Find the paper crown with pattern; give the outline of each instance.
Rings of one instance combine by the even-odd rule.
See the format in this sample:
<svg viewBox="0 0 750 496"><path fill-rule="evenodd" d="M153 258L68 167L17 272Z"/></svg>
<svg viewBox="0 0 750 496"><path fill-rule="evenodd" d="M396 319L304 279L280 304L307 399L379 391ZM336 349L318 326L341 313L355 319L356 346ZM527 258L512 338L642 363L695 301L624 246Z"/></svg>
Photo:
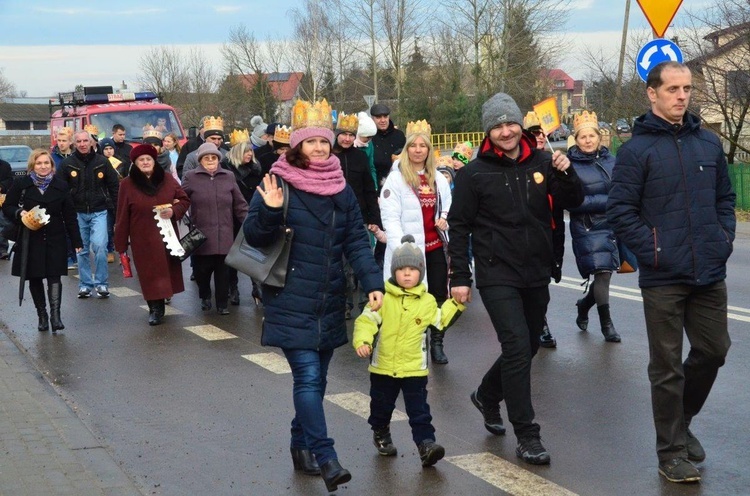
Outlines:
<svg viewBox="0 0 750 496"><path fill-rule="evenodd" d="M151 124L146 124L143 128L142 137L143 139L150 138L156 138L160 140L163 138L162 133L158 130L154 128Z"/></svg>
<svg viewBox="0 0 750 496"><path fill-rule="evenodd" d="M541 127L541 123L535 111L530 111L523 117L523 128L528 130L533 127Z"/></svg>
<svg viewBox="0 0 750 496"><path fill-rule="evenodd" d="M63 127L58 129L57 134L67 134L71 139L73 136L74 132L73 128L69 127Z"/></svg>
<svg viewBox="0 0 750 496"><path fill-rule="evenodd" d="M313 127L332 129L332 110L326 99L313 103L299 99L292 108L292 130Z"/></svg>
<svg viewBox="0 0 750 496"><path fill-rule="evenodd" d="M598 120L596 113L592 112L584 111L579 114L574 114L574 135L584 128L592 128L597 130L599 129Z"/></svg>
<svg viewBox="0 0 750 496"><path fill-rule="evenodd" d="M236 129L232 131L229 137L230 139L230 146L233 147L238 144L244 142L250 141L250 135L247 129L238 130Z"/></svg>
<svg viewBox="0 0 750 496"><path fill-rule="evenodd" d="M212 130L219 131L223 133L224 127L224 122L222 117L206 116L203 121L203 126L204 132Z"/></svg>
<svg viewBox="0 0 750 496"><path fill-rule="evenodd" d="M98 136L99 132L98 127L92 124L88 124L84 126L84 130L93 136Z"/></svg>
<svg viewBox="0 0 750 496"><path fill-rule="evenodd" d="M462 155L468 162L473 154L473 146L471 142L467 141L463 142L457 144L452 153L452 157L456 157L457 153L458 154Z"/></svg>
<svg viewBox="0 0 750 496"><path fill-rule="evenodd" d="M435 158L435 165L436 167L445 166L450 167L452 170L454 167L453 160L451 156L446 155L442 155Z"/></svg>
<svg viewBox="0 0 750 496"><path fill-rule="evenodd" d="M422 134L431 135L431 126L427 121L423 119L423 120L408 122L406 129L406 138L414 134Z"/></svg>
<svg viewBox="0 0 750 496"><path fill-rule="evenodd" d="M356 135L359 126L359 122L358 118L356 114L351 114L347 115L342 112L339 116L337 124L336 129L343 132L348 132Z"/></svg>
<svg viewBox="0 0 750 496"><path fill-rule="evenodd" d="M273 141L284 144L289 144L290 142L291 128L284 125L276 126L273 137Z"/></svg>

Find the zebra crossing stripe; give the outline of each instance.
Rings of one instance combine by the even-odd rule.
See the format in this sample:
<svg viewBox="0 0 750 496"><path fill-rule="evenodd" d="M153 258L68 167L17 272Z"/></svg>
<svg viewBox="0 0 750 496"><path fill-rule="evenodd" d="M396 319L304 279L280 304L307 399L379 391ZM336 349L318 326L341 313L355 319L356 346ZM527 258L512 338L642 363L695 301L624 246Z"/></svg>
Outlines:
<svg viewBox="0 0 750 496"><path fill-rule="evenodd" d="M287 374L291 373L291 370L286 359L273 352L262 353L242 355L242 358L254 363L275 374Z"/></svg>
<svg viewBox="0 0 750 496"><path fill-rule="evenodd" d="M370 396L360 392L352 392L350 393L327 394L325 397L326 400L339 406L350 412L355 414L365 419L369 418L370 412ZM408 416L404 413L397 409L393 410L392 421L401 421L408 420Z"/></svg>
<svg viewBox="0 0 750 496"><path fill-rule="evenodd" d="M236 336L212 325L201 325L197 326L193 326L185 327L184 329L195 334L200 337L206 340L211 341L231 339L236 339Z"/></svg>

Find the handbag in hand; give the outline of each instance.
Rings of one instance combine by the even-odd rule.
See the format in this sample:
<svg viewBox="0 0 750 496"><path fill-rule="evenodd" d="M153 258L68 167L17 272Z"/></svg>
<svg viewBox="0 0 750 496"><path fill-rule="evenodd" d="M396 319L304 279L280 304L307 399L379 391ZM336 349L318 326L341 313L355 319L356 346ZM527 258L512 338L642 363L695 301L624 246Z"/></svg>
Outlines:
<svg viewBox="0 0 750 496"><path fill-rule="evenodd" d="M286 225L289 199L288 188L279 177L283 191L283 224L279 226L276 238L270 245L262 247L253 247L246 241L243 228L241 228L230 250L225 259L225 264L247 275L254 281L261 284L282 288L285 286L290 250L294 232L292 228Z"/></svg>
<svg viewBox="0 0 750 496"><path fill-rule="evenodd" d="M185 252L179 259L183 261L190 257L196 249L197 249L206 242L207 238L197 227L192 227L188 233L179 240L180 244Z"/></svg>
<svg viewBox="0 0 750 496"><path fill-rule="evenodd" d="M21 231L24 227L20 221L16 222L6 216L0 211L0 237L1 237L9 241L17 242L21 236ZM24 198L28 187L21 190L21 193L18 204L19 209L23 209Z"/></svg>

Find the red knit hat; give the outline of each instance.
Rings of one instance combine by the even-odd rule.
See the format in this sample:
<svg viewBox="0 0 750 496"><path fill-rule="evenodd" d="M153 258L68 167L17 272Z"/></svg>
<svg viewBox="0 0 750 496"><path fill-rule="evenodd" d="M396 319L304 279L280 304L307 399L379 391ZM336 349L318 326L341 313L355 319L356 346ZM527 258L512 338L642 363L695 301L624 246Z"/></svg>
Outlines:
<svg viewBox="0 0 750 496"><path fill-rule="evenodd" d="M155 161L157 158L157 151L152 145L148 144L139 144L132 149L129 155L131 162L135 162L137 158L143 155L150 155Z"/></svg>

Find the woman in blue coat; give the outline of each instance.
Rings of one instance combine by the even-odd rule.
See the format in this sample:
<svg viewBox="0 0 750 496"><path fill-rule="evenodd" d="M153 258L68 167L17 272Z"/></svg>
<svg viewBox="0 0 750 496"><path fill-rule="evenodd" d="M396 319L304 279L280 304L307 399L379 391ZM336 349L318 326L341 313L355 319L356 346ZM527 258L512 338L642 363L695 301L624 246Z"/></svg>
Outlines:
<svg viewBox="0 0 750 496"><path fill-rule="evenodd" d="M350 473L341 466L327 429L323 406L328 365L336 348L348 343L345 316L346 285L342 258L346 257L374 309L380 308L384 289L382 274L372 254L356 196L347 184L338 159L330 153L333 140L330 106L324 101L315 105L300 101L294 106L290 149L275 162L254 195L243 228L248 243L255 246L266 246L272 243L284 220L282 187L289 190L286 224L294 230L285 288L262 286L264 309L262 344L281 348L292 370L295 415L291 423L291 451L294 468L310 475L321 474L329 492L351 479Z"/></svg>
<svg viewBox="0 0 750 496"><path fill-rule="evenodd" d="M601 325L602 334L607 342L620 342L621 338L615 329L610 316L609 293L610 282L613 271L619 270L620 262L615 235L606 218L606 204L612 181L612 173L616 158L601 143L601 137L596 114L585 111L574 116L574 131L575 145L568 150L568 156L581 181L585 197L583 203L578 207L570 209L570 229L574 254L581 276L588 279L593 275L594 280L585 297L578 300L576 304L578 311L576 323L581 330L587 330L589 309L596 305Z"/></svg>

